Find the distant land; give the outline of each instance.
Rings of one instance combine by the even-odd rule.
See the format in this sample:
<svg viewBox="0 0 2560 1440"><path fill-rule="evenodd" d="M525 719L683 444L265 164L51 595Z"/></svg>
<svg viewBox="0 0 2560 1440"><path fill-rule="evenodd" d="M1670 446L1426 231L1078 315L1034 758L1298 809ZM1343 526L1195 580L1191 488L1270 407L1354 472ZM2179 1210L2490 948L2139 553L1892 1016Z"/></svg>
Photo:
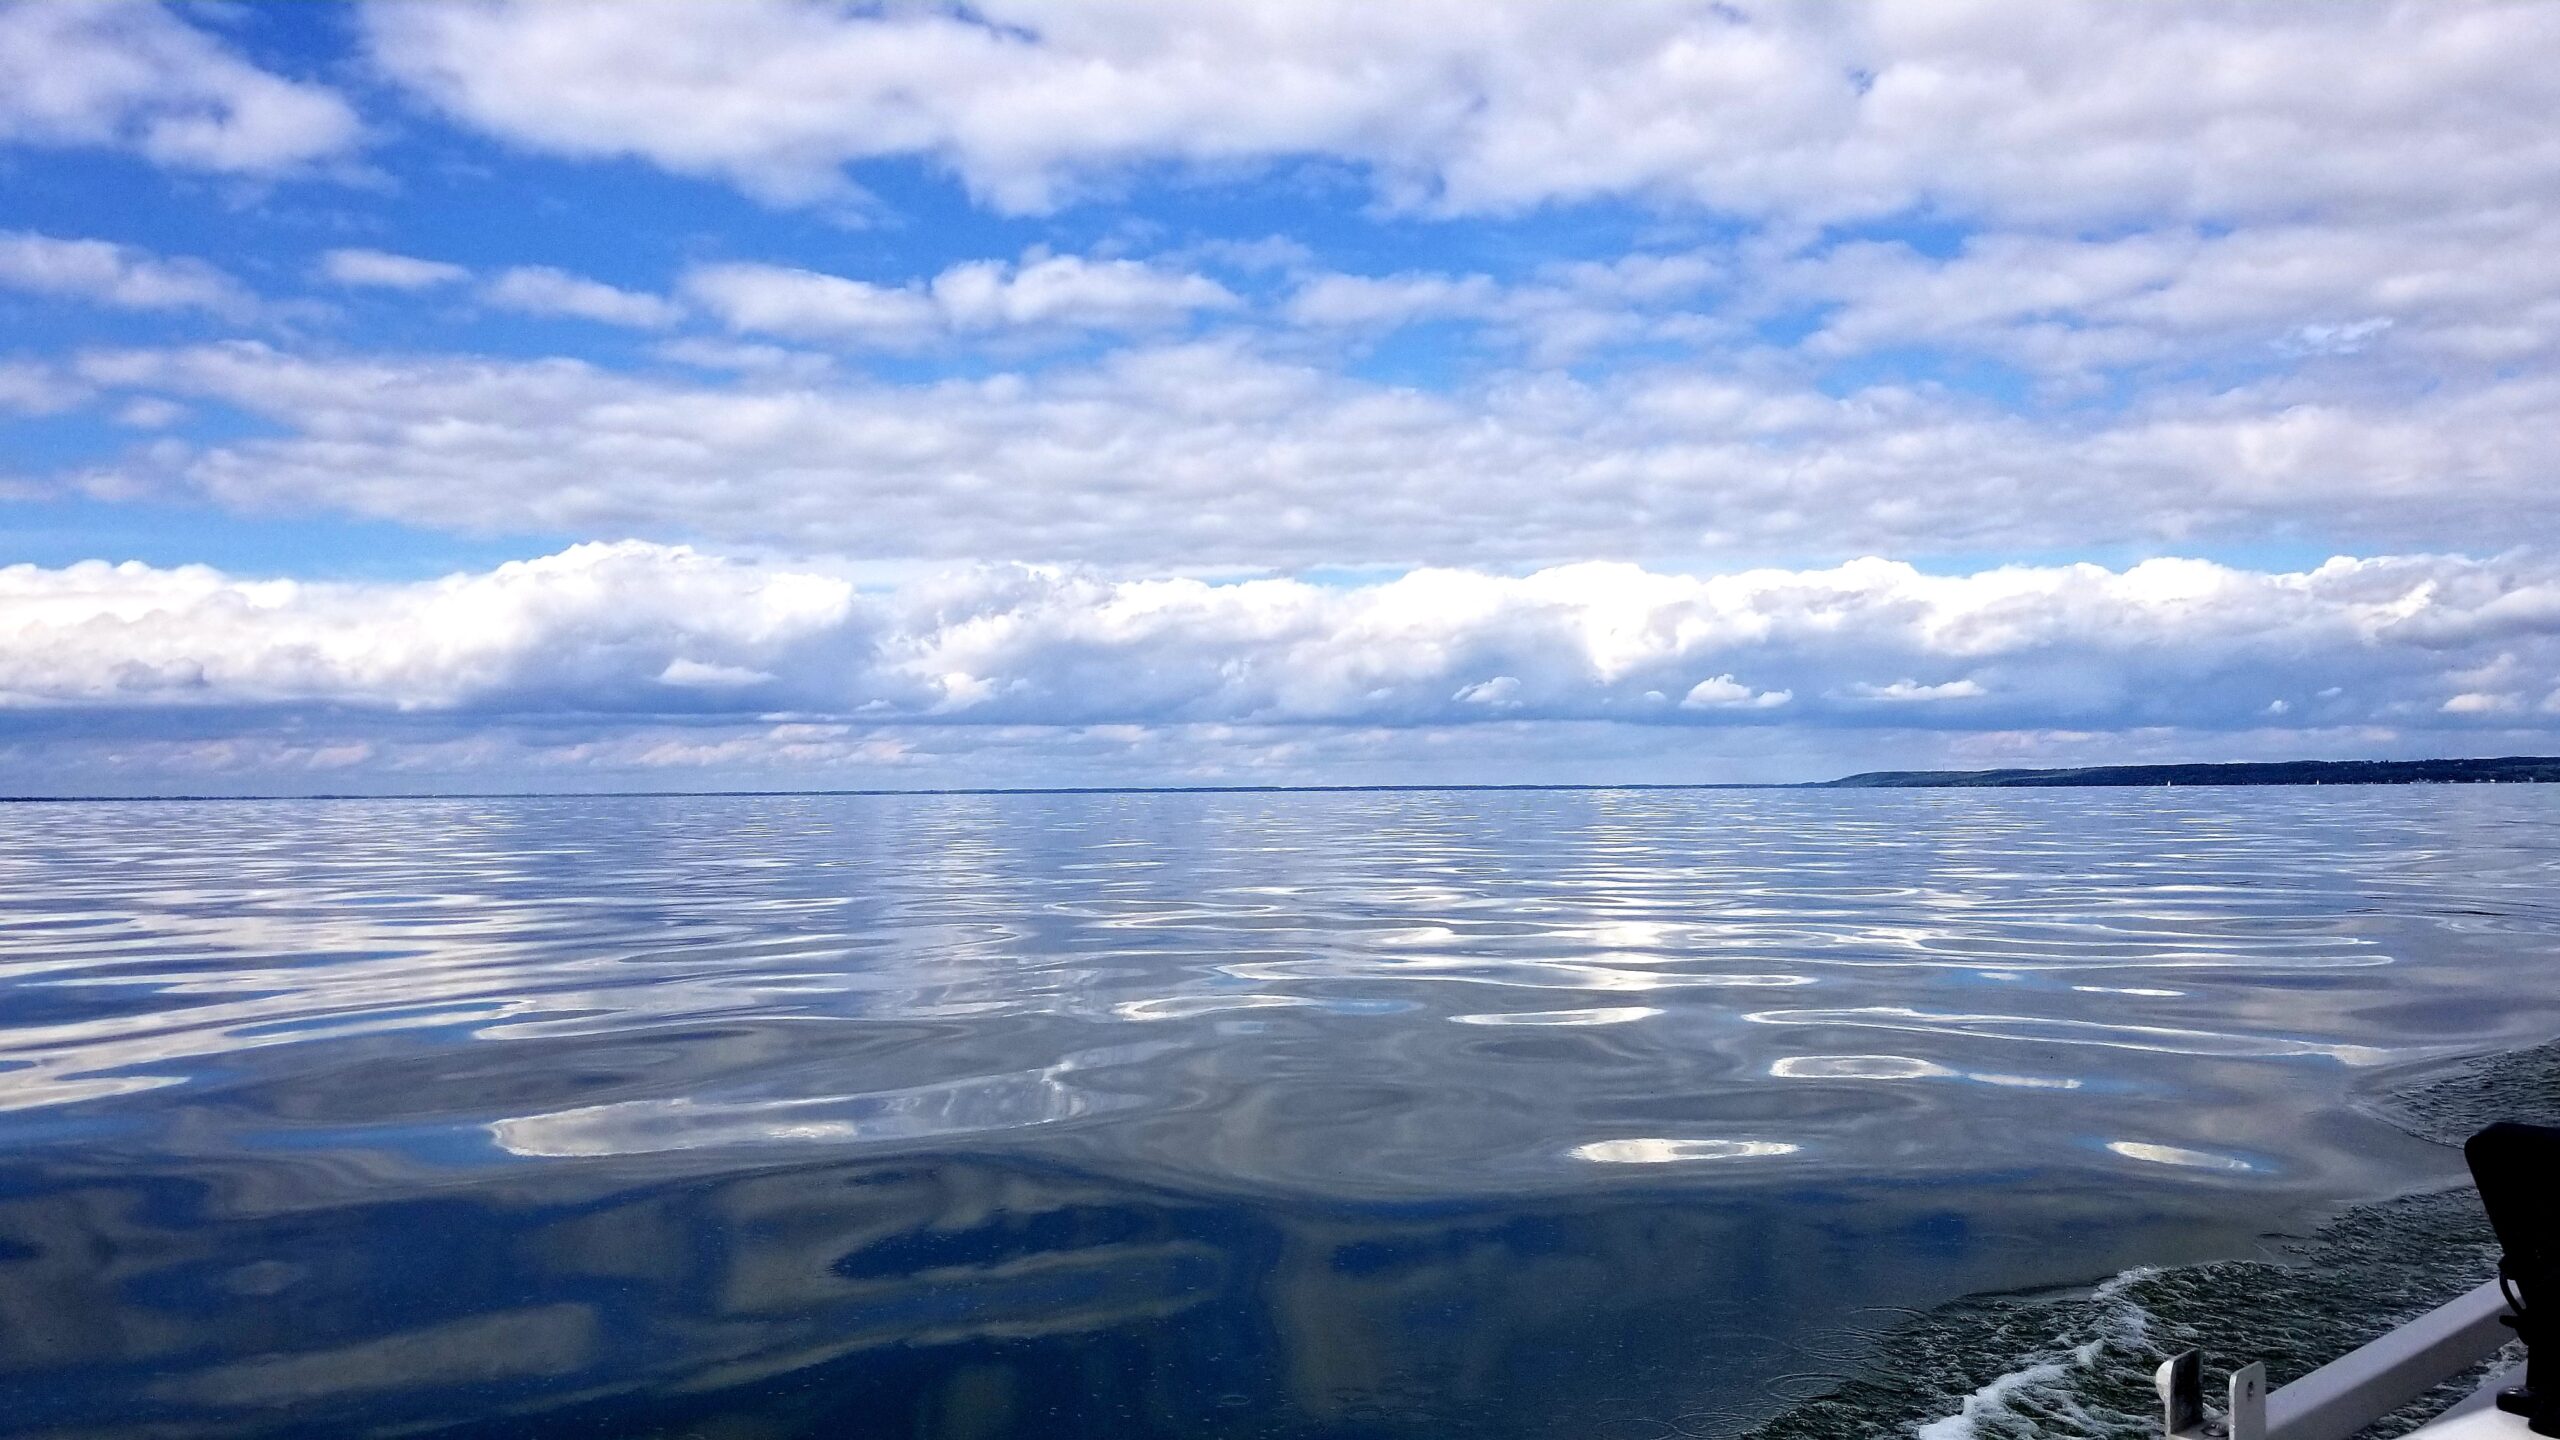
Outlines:
<svg viewBox="0 0 2560 1440"><path fill-rule="evenodd" d="M2499 758L2383 761L2301 761L2126 765L2047 769L2000 769L1973 771L1874 771L1816 783L1812 788L2020 788L2098 786L2221 786L2560 783L2560 757L2503 757Z"/></svg>

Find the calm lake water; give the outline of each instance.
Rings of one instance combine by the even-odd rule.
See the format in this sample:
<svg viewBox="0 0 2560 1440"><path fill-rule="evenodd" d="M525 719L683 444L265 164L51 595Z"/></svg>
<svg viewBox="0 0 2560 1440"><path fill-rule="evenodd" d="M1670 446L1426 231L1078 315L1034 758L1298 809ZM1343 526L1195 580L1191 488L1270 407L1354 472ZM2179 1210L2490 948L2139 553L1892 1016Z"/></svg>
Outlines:
<svg viewBox="0 0 2560 1440"><path fill-rule="evenodd" d="M2255 1251L2260 1234L2459 1173L2458 1155L2389 1127L2358 1104L2417 1068L2560 1036L2560 787L2004 792L1490 792L663 798L21 805L0 812L0 1426L33 1434L1104 1437L1715 1436L1829 1388L1900 1307Z"/></svg>

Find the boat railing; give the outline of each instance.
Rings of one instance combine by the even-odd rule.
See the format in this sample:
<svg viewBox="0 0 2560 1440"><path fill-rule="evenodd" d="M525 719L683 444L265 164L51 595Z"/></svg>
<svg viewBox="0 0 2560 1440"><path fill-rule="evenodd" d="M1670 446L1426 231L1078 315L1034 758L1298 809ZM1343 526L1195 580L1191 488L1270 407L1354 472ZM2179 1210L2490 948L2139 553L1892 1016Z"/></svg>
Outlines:
<svg viewBox="0 0 2560 1440"><path fill-rule="evenodd" d="M2164 1408L2164 1434L2174 1440L2345 1440L2493 1354L2516 1333L2502 1320L2511 1310L2498 1282L2493 1279L2270 1393L2265 1389L2263 1364L2247 1365L2230 1376L2228 1409L2214 1415L2205 1408L2197 1352L2188 1351L2160 1365L2157 1378Z"/></svg>

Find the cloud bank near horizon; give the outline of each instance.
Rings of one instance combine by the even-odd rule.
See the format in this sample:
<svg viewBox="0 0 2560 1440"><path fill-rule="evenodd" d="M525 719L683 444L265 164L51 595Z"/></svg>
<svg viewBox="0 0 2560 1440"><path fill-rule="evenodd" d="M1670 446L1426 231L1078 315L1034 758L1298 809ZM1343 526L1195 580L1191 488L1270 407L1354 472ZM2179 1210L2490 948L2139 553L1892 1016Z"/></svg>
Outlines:
<svg viewBox="0 0 2560 1440"><path fill-rule="evenodd" d="M2484 727L2549 724L2560 711L2560 566L2533 557L2336 559L2306 572L2264 573L2190 560L1994 569L1949 577L1874 558L1820 570L1683 575L1618 564L1567 565L1520 576L1428 569L1380 582L1117 580L1075 569L973 566L873 592L826 572L626 541L425 583L312 583L132 564L0 569L0 729L57 728L63 717L197 712L233 726L245 712L762 722L890 727L1299 726L1396 728L1594 720L1669 727L1827 726L1970 730L2416 730L2458 741Z"/></svg>

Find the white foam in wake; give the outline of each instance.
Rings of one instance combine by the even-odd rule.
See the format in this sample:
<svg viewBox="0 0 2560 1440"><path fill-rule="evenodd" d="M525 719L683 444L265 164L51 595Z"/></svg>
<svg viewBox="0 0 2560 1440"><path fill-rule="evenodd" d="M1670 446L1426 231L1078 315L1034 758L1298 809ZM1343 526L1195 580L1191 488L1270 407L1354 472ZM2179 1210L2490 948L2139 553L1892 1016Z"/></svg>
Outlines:
<svg viewBox="0 0 2560 1440"><path fill-rule="evenodd" d="M2149 1315L2125 1293L2133 1284L2159 1272L2147 1267L2126 1271L2096 1287L2088 1339L2037 1356L2029 1364L1998 1377L1967 1395L1957 1413L1925 1424L1914 1432L1916 1440L1988 1440L2067 1433L2103 1435L2112 1429L2106 1418L2089 1413L2074 1396L2073 1379L2092 1373L2107 1352L2137 1351L2145 1344Z"/></svg>

